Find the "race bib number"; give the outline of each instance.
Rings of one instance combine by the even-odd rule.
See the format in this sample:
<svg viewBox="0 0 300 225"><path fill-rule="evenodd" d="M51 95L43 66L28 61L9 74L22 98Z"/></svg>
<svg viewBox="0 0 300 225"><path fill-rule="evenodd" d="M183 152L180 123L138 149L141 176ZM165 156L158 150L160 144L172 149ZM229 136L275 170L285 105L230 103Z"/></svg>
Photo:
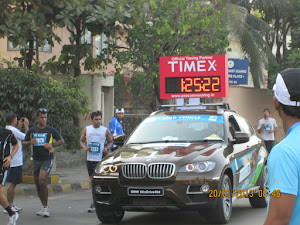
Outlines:
<svg viewBox="0 0 300 225"><path fill-rule="evenodd" d="M264 130L267 131L273 130L272 129L272 125L268 124L264 126Z"/></svg>
<svg viewBox="0 0 300 225"><path fill-rule="evenodd" d="M34 144L34 146L43 146L43 143L44 145L47 141L47 133L33 133L33 136L31 136L37 140L37 143Z"/></svg>
<svg viewBox="0 0 300 225"><path fill-rule="evenodd" d="M101 147L100 143L96 142L91 142L87 145L90 147L91 147L89 151L90 153L95 154L99 154L100 152L100 145Z"/></svg>

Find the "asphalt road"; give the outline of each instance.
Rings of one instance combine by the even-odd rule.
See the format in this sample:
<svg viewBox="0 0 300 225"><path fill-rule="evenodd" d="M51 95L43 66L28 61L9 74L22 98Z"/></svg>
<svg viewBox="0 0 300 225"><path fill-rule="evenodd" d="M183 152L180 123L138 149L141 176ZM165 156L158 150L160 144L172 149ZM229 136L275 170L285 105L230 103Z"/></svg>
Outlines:
<svg viewBox="0 0 300 225"><path fill-rule="evenodd" d="M87 213L86 211L91 202L91 191L78 191L76 192L58 194L60 195L50 196L49 200L51 209L52 216L48 218L44 218L36 215L36 211L41 210L41 204L37 197L23 197L17 196L15 201L18 206L23 208L18 221L17 225L88 225L97 225L101 224L98 220L95 213ZM194 212L150 213L126 212L124 218L120 224L121 225L169 225L197 225L201 224L201 219L198 213ZM248 199L240 199L234 203L233 211L231 219L229 223L231 225L256 225L263 224L267 213L265 208L261 209L255 209L251 208ZM9 217L1 211L0 214L0 225L6 225Z"/></svg>

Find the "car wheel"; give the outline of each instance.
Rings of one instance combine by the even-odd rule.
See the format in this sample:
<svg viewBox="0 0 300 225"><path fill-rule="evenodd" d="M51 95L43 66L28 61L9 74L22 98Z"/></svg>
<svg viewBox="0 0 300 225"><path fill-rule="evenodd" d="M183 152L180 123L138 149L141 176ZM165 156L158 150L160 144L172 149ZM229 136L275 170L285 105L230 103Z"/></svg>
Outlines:
<svg viewBox="0 0 300 225"><path fill-rule="evenodd" d="M227 194L226 195L222 195L218 198L217 203L215 207L211 209L207 216L207 220L209 223L220 224L228 223L229 220L231 216L232 208L232 196ZM230 178L225 174L224 174L222 178L221 183L220 190L222 190L222 193L232 193L232 186Z"/></svg>
<svg viewBox="0 0 300 225"><path fill-rule="evenodd" d="M267 195L265 197L265 193L267 193L268 187L268 181L267 170L267 166L264 166L262 170L262 175L260 188L259 193L254 194L254 196L249 198L250 203L253 208L263 208L267 207L269 198Z"/></svg>
<svg viewBox="0 0 300 225"><path fill-rule="evenodd" d="M95 204L96 209L96 213L98 218L102 223L111 224L119 223L123 218L124 216L124 210L123 210L119 208L113 208L106 206L102 206Z"/></svg>

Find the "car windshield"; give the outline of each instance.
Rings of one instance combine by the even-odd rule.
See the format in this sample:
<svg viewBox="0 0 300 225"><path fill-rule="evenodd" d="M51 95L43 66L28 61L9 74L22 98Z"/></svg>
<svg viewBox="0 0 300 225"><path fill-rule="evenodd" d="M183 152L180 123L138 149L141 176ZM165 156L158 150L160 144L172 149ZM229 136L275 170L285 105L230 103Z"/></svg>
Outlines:
<svg viewBox="0 0 300 225"><path fill-rule="evenodd" d="M154 116L146 118L137 128L127 141L127 144L144 143L167 142L185 142L208 141L223 141L224 137L224 127L223 116L217 115L167 115L165 116Z"/></svg>

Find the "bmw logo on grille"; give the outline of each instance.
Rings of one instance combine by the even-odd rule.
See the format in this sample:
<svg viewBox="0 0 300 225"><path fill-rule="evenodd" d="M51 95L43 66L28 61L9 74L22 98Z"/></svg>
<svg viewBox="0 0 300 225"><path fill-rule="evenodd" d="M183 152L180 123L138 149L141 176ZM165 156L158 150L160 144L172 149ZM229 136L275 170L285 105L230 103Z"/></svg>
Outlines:
<svg viewBox="0 0 300 225"><path fill-rule="evenodd" d="M152 159L147 159L146 162L148 162L148 163L152 161Z"/></svg>

